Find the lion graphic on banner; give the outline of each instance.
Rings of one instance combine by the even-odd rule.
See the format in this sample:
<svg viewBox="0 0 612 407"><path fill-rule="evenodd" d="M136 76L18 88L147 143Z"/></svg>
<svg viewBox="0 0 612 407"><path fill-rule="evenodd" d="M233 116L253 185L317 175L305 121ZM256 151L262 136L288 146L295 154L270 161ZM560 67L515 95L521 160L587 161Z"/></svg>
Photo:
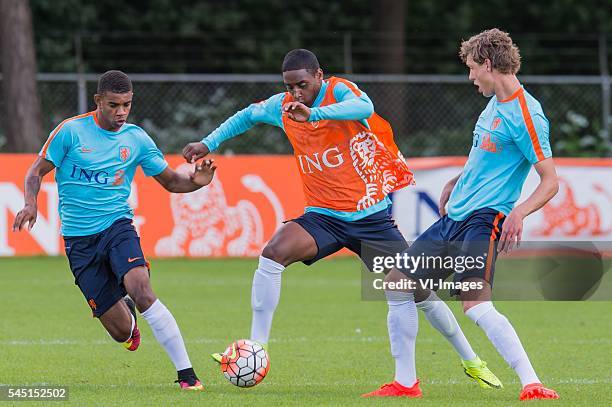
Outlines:
<svg viewBox="0 0 612 407"><path fill-rule="evenodd" d="M188 255L193 256L258 256L264 243L262 218L257 208L250 200L239 200L235 206L228 206L225 192L220 179L216 177L208 186L188 194L170 194L170 201L174 225L171 235L159 239L155 246L155 255L168 257ZM241 178L242 184L251 192L264 194L274 208L277 228L281 226L284 215L283 208L275 194L258 175L248 174ZM176 169L184 174L191 171L191 165L183 164Z"/></svg>
<svg viewBox="0 0 612 407"><path fill-rule="evenodd" d="M396 163L405 160L400 152L395 156L379 141L375 134L365 131L357 134L350 141L349 147L353 165L358 174L364 182L366 188L365 195L358 201L357 210L363 210L375 204L380 190L385 194L392 192L398 183L398 173Z"/></svg>
<svg viewBox="0 0 612 407"><path fill-rule="evenodd" d="M534 231L532 235L541 236L550 236L556 233L565 236L589 235L594 236L610 233L608 229L603 231L600 210L596 204L592 203L585 206L579 206L576 202L573 191L568 181L559 177L559 191L554 200L550 202L542 208L543 221L539 228ZM607 197L610 202L612 200L604 187L598 184L594 184L593 188L595 192Z"/></svg>

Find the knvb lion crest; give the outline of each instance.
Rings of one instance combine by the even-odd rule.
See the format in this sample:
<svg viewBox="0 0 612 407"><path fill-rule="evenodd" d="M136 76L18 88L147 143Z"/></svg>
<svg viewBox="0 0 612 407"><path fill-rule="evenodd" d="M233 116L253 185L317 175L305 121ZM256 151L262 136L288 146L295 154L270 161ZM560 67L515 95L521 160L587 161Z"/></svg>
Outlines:
<svg viewBox="0 0 612 407"><path fill-rule="evenodd" d="M119 155L122 162L126 162L130 157L131 155L131 151L130 147L125 146L121 146L119 150Z"/></svg>
<svg viewBox="0 0 612 407"><path fill-rule="evenodd" d="M229 205L225 190L219 178L215 177L207 187L187 194L170 194L170 203L174 225L170 234L158 240L155 246L155 255L164 257L183 256L259 256L264 245L264 227L260 211L252 201L243 199L238 201L235 205ZM263 195L272 206L275 214L275 230L282 226L285 215L280 201L273 191L258 174L247 174L241 177L241 185L251 192ZM189 174L192 170L192 165L182 164L175 169L178 173Z"/></svg>
<svg viewBox="0 0 612 407"><path fill-rule="evenodd" d="M399 186L403 187L414 184L412 173L408 171L402 154L398 151L397 155L392 154L389 150L377 137L374 133L363 131L352 137L349 144L350 154L353 162L353 166L365 185L365 195L358 201L356 209L361 210L368 208L376 203L381 191L386 195L393 191Z"/></svg>

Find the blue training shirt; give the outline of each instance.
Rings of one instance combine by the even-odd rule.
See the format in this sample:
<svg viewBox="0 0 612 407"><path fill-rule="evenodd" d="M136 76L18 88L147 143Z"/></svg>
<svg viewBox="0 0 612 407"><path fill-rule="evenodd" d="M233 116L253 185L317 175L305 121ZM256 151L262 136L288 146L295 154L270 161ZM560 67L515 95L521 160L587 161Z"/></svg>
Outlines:
<svg viewBox="0 0 612 407"><path fill-rule="evenodd" d="M128 203L131 187L131 183L138 165L142 167L146 176L154 176L163 172L168 165L161 152L146 132L138 126L126 123L116 132L104 130L97 124L94 111L86 114L64 120L50 135L39 155L54 164L56 168L55 179L58 185L61 232L63 236L84 236L98 233L108 228L117 220L123 218L133 219L133 212Z"/></svg>
<svg viewBox="0 0 612 407"><path fill-rule="evenodd" d="M220 144L247 131L255 125L261 123L269 124L283 129L282 112L282 102L286 93L279 93L262 102L252 104L236 113L225 121L216 129L201 141L211 152L217 149ZM369 129L367 121L374 111L373 104L365 92L361 91L361 95L357 96L349 87L342 83L338 83L332 90L337 103L321 107L320 105L327 89L328 81L323 81L322 86L311 108L311 113L308 122L323 120L359 120ZM367 209L354 212L346 212L316 207L306 207L305 212L314 211L346 221L355 221L380 211L387 209L391 201L388 197Z"/></svg>
<svg viewBox="0 0 612 407"><path fill-rule="evenodd" d="M451 194L448 205L448 215L452 220L461 221L468 217L473 211L483 208L491 208L508 215L519 198L524 183L532 165L552 156L549 138L549 123L539 102L522 87L508 99L499 102L494 95L478 119L474 130L472 147L465 167Z"/></svg>

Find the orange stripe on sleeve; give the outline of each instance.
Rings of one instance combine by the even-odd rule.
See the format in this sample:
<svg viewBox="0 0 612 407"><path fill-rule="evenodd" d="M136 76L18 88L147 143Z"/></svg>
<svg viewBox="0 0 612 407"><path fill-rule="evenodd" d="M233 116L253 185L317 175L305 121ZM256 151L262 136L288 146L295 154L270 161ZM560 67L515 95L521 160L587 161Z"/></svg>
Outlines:
<svg viewBox="0 0 612 407"><path fill-rule="evenodd" d="M56 135L61 129L65 123L81 118L86 117L90 115L94 115L95 112L90 112L83 114L69 118L66 119L59 124L51 134L48 139L44 145L42 150L40 154L41 157L45 158L46 156L47 151L50 144L55 137Z"/></svg>
<svg viewBox="0 0 612 407"><path fill-rule="evenodd" d="M518 96L519 102L521 109L523 117L525 123L533 146L538 160L539 162L545 158L534 126L533 121L530 114L524 94L521 92Z"/></svg>

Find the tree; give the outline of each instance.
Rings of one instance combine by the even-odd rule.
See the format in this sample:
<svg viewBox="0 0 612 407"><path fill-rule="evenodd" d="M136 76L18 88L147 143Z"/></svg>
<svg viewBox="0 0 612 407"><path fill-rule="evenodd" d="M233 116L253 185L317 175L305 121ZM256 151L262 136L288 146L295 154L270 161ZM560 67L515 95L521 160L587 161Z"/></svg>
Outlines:
<svg viewBox="0 0 612 407"><path fill-rule="evenodd" d="M376 46L375 58L376 64L376 72L386 74L404 74L405 52L405 44L406 0L379 0L373 2L373 10ZM405 97L405 93L400 84L387 84L380 88L379 97L375 102L375 110L391 123L397 138L401 138L405 133Z"/></svg>
<svg viewBox="0 0 612 407"><path fill-rule="evenodd" d="M40 147L42 133L40 104L37 89L36 72L37 72L30 5L28 0L0 0L0 41L2 60L2 84L4 104L4 129L7 140L6 151L21 152L34 152Z"/></svg>
<svg viewBox="0 0 612 407"><path fill-rule="evenodd" d="M404 70L405 46L405 36L406 4L405 0L379 0L374 2L374 22L375 34L377 37L376 57L380 63L378 72L386 74L401 74Z"/></svg>

